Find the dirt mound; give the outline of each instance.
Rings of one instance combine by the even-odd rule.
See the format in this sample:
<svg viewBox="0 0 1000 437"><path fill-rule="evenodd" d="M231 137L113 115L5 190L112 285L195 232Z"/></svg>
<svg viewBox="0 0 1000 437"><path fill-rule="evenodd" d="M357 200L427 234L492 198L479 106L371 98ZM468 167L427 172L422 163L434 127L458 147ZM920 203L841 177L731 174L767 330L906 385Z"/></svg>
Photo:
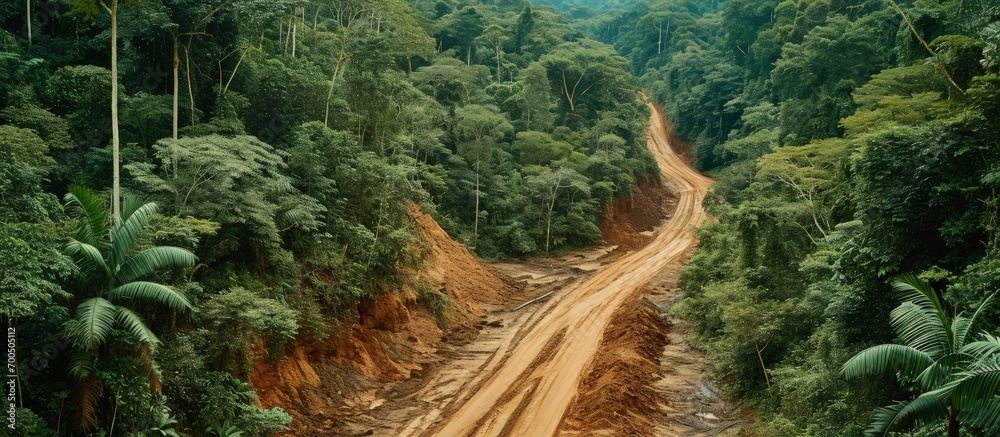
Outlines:
<svg viewBox="0 0 1000 437"><path fill-rule="evenodd" d="M664 219L670 218L668 211L676 202L676 198L653 176L637 180L632 196L628 198L615 199L612 205L606 210L600 226L605 244L619 246L629 250L641 247L648 243L651 238L650 232L660 225Z"/></svg>
<svg viewBox="0 0 1000 437"><path fill-rule="evenodd" d="M661 395L651 386L659 379L661 371L659 359L662 349L668 342L666 335L667 327L650 304L637 296L617 310L609 327L601 341L600 350L578 389L578 395L563 420L559 433L572 434L582 433L635 436L652 434L654 423L651 419L658 410Z"/></svg>
<svg viewBox="0 0 1000 437"><path fill-rule="evenodd" d="M478 334L477 326L485 313L482 304L499 304L514 282L497 271L480 263L465 247L452 240L431 217L413 205L412 216L422 238L416 250L424 254L422 267L408 273L405 285L378 298L359 302L354 316L341 323L336 333L323 340L301 337L288 347L283 357L276 362L256 359L249 380L259 396L258 403L264 407L281 407L294 416L289 435L313 435L320 430L329 430L346 414L375 407L385 400L375 399L376 388L387 382L405 380L439 358L434 355L443 340L453 343L469 341ZM448 307L439 318L428 310L428 296L440 296L447 296Z"/></svg>
<svg viewBox="0 0 1000 437"><path fill-rule="evenodd" d="M465 246L451 239L432 217L413 205L412 210L413 219L420 228L424 244L424 260L420 270L411 275L416 279L417 287L426 286L449 297L454 310L446 314L446 320L451 323L464 322L469 318L478 318L484 314L480 304L498 304L502 302L504 293L510 289L512 282L496 270L478 261Z"/></svg>

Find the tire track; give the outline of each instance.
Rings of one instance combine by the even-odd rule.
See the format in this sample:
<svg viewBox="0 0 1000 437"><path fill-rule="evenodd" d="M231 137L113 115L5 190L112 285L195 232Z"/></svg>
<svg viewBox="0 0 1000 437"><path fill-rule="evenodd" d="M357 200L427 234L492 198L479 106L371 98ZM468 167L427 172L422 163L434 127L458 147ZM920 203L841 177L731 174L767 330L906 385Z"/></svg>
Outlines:
<svg viewBox="0 0 1000 437"><path fill-rule="evenodd" d="M663 268L680 257L697 242L693 232L705 219L706 215L700 204L712 180L697 172L672 150L667 139L663 113L651 104L651 111L648 146L659 165L663 181L671 184L678 197L678 205L673 218L661 225L648 245L609 264L593 275L574 284L545 303L521 339L510 347L502 362L474 387L467 386L447 406L437 422L423 435L456 436L551 436L555 434L584 374L596 354L604 333L617 309Z"/></svg>

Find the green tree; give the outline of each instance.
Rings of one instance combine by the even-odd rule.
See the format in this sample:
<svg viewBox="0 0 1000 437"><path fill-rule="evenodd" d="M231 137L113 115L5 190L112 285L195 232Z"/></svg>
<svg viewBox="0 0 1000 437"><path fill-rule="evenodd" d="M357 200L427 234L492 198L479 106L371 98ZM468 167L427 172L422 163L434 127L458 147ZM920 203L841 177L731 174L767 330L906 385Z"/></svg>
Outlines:
<svg viewBox="0 0 1000 437"><path fill-rule="evenodd" d="M586 177L569 168L564 167L553 171L545 171L538 175L527 178L526 183L537 199L543 203L545 218L545 255L549 255L552 238L553 213L560 195L567 191L589 197L590 188Z"/></svg>
<svg viewBox="0 0 1000 437"><path fill-rule="evenodd" d="M545 68L553 89L558 89L569 108L569 112L575 112L581 98L593 90L595 94L602 93L605 100L612 96L623 97L614 92L627 86L627 65L625 59L618 55L613 48L597 41L582 39L574 42L564 43L539 60Z"/></svg>
<svg viewBox="0 0 1000 437"><path fill-rule="evenodd" d="M497 24L491 24L484 29L483 33L479 38L490 47L495 53L497 69L496 75L497 79L497 84L501 82L503 46L509 38L508 34L508 30Z"/></svg>
<svg viewBox="0 0 1000 437"><path fill-rule="evenodd" d="M552 112L556 105L555 101L552 96L545 69L538 63L533 63L521 72L521 89L516 96L517 100L521 103L521 117L525 128L532 130L545 131L551 129L555 118Z"/></svg>
<svg viewBox="0 0 1000 437"><path fill-rule="evenodd" d="M140 316L124 305L140 301L163 306L175 311L188 311L193 309L187 298L169 286L142 280L157 272L195 266L197 258L186 250L174 247L156 246L132 254L132 250L150 219L158 211L155 203L143 203L132 200L125 202L121 221L109 225L103 200L81 187L73 186L65 198L66 211L77 223L64 253L72 259L79 272L73 288L75 300L82 300L75 309L73 319L68 322L65 331L71 343L72 357L69 372L75 383L76 425L84 431L98 426L96 411L104 387L97 373L97 364L104 346L112 341L117 329L121 329L140 345L139 355L154 391L158 386L158 379L152 359L152 352L159 341Z"/></svg>
<svg viewBox="0 0 1000 437"><path fill-rule="evenodd" d="M443 105L454 106L471 103L480 100L481 91L489 80L489 71L487 67L479 65L469 66L456 59L448 57L442 57L435 60L433 64L419 68L412 74L411 79L415 86L425 93L433 97Z"/></svg>
<svg viewBox="0 0 1000 437"><path fill-rule="evenodd" d="M869 348L859 353L844 364L843 375L847 378L896 373L903 383L913 383L922 393L916 398L878 409L866 433L870 435L885 435L891 428L908 426L917 423L925 424L943 419L948 420L948 437L958 437L960 422L986 429L990 435L1000 432L1000 360L1000 338L976 330L992 297L986 299L970 317L962 312L950 319L936 291L925 282L912 275L903 275L892 284L901 299L901 304L892 311L890 321L896 334L904 344L883 344ZM981 337L981 341L972 341L976 336Z"/></svg>
<svg viewBox="0 0 1000 437"><path fill-rule="evenodd" d="M455 135L461 141L458 152L475 171L475 189L474 234L477 238L479 234L480 196L480 182L483 163L488 165L491 160L493 147L506 136L513 132L513 128L498 108L491 106L469 105L456 110L457 123L455 127Z"/></svg>
<svg viewBox="0 0 1000 437"><path fill-rule="evenodd" d="M448 47L457 47L464 48L465 56L467 65L471 65L475 40L482 34L484 26L484 18L480 11L474 6L467 6L442 18L442 22L444 27L441 33L443 39L442 44Z"/></svg>
<svg viewBox="0 0 1000 437"><path fill-rule="evenodd" d="M58 209L58 198L43 192L41 185L46 174L53 164L52 160L46 153L49 147L34 131L10 126L0 126L0 198L4 201L0 211L0 269L3 273L0 277L0 317L6 321L28 319L43 311L52 301L53 297L64 293L58 283L57 277L66 275L72 270L68 260L59 253L51 219Z"/></svg>
<svg viewBox="0 0 1000 437"><path fill-rule="evenodd" d="M102 0L98 0L95 5L94 0L75 0L70 4L76 13L81 13L91 19L97 15L98 5L110 14L110 29L111 33L110 44L111 68L111 104L112 154L113 177L112 200L112 220L116 222L121 219L120 192L120 177L119 154L120 142L119 133L118 88L119 81L118 72L118 22L119 0L110 0L110 5Z"/></svg>
<svg viewBox="0 0 1000 437"><path fill-rule="evenodd" d="M550 134L543 132L527 131L517 133L514 145L519 154L520 162L523 165L542 165L547 166L558 160L568 158L573 151L573 145L567 142L555 140Z"/></svg>
<svg viewBox="0 0 1000 437"><path fill-rule="evenodd" d="M286 166L283 153L253 137L239 136L228 138L218 135L183 138L177 141L166 139L158 142L152 147L160 166L146 163L133 163L126 166L142 191L156 196L169 207L169 212L180 217L189 215L214 221L223 225L220 238L226 244L215 244L208 259L239 253L238 248L251 248L248 259L257 263L259 269L265 269L263 262L280 258L283 233L293 230L308 232L315 230L318 225L316 218L324 209L315 198L303 195L291 183L291 178L284 173Z"/></svg>
<svg viewBox="0 0 1000 437"><path fill-rule="evenodd" d="M535 28L534 14L530 3L527 3L519 15L513 34L514 51L519 54L522 53L523 46L527 43L528 38Z"/></svg>

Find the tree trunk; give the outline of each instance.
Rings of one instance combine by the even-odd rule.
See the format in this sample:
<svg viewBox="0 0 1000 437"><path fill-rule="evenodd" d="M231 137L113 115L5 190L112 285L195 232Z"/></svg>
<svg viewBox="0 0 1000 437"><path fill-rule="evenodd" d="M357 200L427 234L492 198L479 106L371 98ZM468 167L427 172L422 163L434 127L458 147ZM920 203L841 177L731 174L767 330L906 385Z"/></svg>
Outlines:
<svg viewBox="0 0 1000 437"><path fill-rule="evenodd" d="M564 93L571 108L571 112L575 112L575 107L573 97L568 88L568 86L565 71L562 71L562 82L564 90Z"/></svg>
<svg viewBox="0 0 1000 437"><path fill-rule="evenodd" d="M178 140L179 108L179 66L178 43L176 34L174 40L172 69L173 75L172 115L172 138L174 141ZM175 150L172 165L173 175L176 180L177 174L177 159Z"/></svg>
<svg viewBox="0 0 1000 437"><path fill-rule="evenodd" d="M479 218L480 196L480 162L481 161L477 160L476 165L476 189L475 208L474 231L475 240L478 241L478 224Z"/></svg>
<svg viewBox="0 0 1000 437"><path fill-rule="evenodd" d="M546 243L546 247L545 252L547 258L549 255L550 244L551 228L551 223L554 206L557 197L558 189L558 185L552 190L552 196L549 207L547 217Z"/></svg>
<svg viewBox="0 0 1000 437"><path fill-rule="evenodd" d="M26 17L27 33L28 45L30 46L32 43L32 21L31 4L32 0L26 0Z"/></svg>
<svg viewBox="0 0 1000 437"><path fill-rule="evenodd" d="M329 120L330 103L334 89L335 84L337 79L339 75L339 72L346 55L344 46L342 48L340 54L337 60L328 93L328 97L326 103L326 108L324 118L324 125L329 128L328 118Z"/></svg>
<svg viewBox="0 0 1000 437"><path fill-rule="evenodd" d="M290 24L286 34L285 40L285 44L283 54L287 54L288 50L289 43L291 38L291 24L292 20L290 18Z"/></svg>
<svg viewBox="0 0 1000 437"><path fill-rule="evenodd" d="M112 215L114 223L118 223L120 219L120 162L119 149L120 145L118 115L118 93L117 42L117 16L118 0L112 0L110 8L102 2L102 6L109 12L111 19L111 74L112 78L111 91L111 109L113 165Z"/></svg>
<svg viewBox="0 0 1000 437"><path fill-rule="evenodd" d="M297 33L297 24L299 23L293 23L292 30L292 49L291 58L295 58L296 53Z"/></svg>
<svg viewBox="0 0 1000 437"><path fill-rule="evenodd" d="M949 415L947 437L959 437L959 433L960 429L959 423L957 419L958 413L957 409L953 406L949 408Z"/></svg>
<svg viewBox="0 0 1000 437"><path fill-rule="evenodd" d="M222 88L220 93L220 97L224 96L231 84L231 83L235 76L245 57L250 50L250 47L247 47L243 52L224 86ZM220 64L220 75L221 73L221 62Z"/></svg>
<svg viewBox="0 0 1000 437"><path fill-rule="evenodd" d="M757 342L758 341L754 340L754 344L758 357L765 379L770 396L771 392L771 385L769 380L769 376L761 354L762 348L759 347ZM767 345L765 343L765 348Z"/></svg>
<svg viewBox="0 0 1000 437"><path fill-rule="evenodd" d="M179 111L179 64L178 41L176 37L174 38L173 57L172 67L173 79L172 112L172 138L177 141L178 137Z"/></svg>
<svg viewBox="0 0 1000 437"><path fill-rule="evenodd" d="M497 51L497 83L499 84L501 81L501 52L502 48L499 45L496 47Z"/></svg>
<svg viewBox="0 0 1000 437"><path fill-rule="evenodd" d="M191 77L190 64L190 54L191 38L189 38L188 45L185 51L186 77L187 87L189 96L190 110L190 125L195 126L195 102L193 94L193 89Z"/></svg>

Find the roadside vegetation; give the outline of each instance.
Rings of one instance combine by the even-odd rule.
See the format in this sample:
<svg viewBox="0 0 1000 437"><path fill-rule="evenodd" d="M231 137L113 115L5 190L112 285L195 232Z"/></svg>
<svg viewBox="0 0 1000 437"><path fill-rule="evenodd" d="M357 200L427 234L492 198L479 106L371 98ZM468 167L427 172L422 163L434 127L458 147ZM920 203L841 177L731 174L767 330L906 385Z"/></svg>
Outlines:
<svg viewBox="0 0 1000 437"><path fill-rule="evenodd" d="M687 297L675 310L695 323L694 340L714 357L718 375L730 397L756 409L756 431L767 436L832 436L910 432L914 435L958 435L997 435L998 354L978 341L995 343L1000 307L984 304L1000 287L998 208L1000 108L1000 7L995 2L850 0L732 0L721 2L658 0L592 17L579 25L626 57L655 100L663 103L677 135L692 144L697 165L719 179L704 203L716 220L700 229L700 247L681 279ZM918 361L910 355L854 355L869 347L894 342L924 351ZM910 292L901 297L893 291L892 283L902 276ZM970 334L940 336L957 328ZM924 290L918 302L912 289Z"/></svg>
<svg viewBox="0 0 1000 437"><path fill-rule="evenodd" d="M398 290L408 279L403 272L420 263L419 236L410 217L411 203L418 203L454 237L483 258L520 257L585 246L596 240L602 213L613 199L630 196L635 178L658 173L644 142L648 112L627 62L608 45L587 38L554 9L522 1L282 0L30 0L0 5L0 293L0 320L18 333L16 435L270 435L286 427L291 417L279 408L259 409L247 380L256 360L278 360L291 341L327 338L356 313L356 302ZM450 298L439 290L420 288L420 301L440 316L449 309Z"/></svg>

